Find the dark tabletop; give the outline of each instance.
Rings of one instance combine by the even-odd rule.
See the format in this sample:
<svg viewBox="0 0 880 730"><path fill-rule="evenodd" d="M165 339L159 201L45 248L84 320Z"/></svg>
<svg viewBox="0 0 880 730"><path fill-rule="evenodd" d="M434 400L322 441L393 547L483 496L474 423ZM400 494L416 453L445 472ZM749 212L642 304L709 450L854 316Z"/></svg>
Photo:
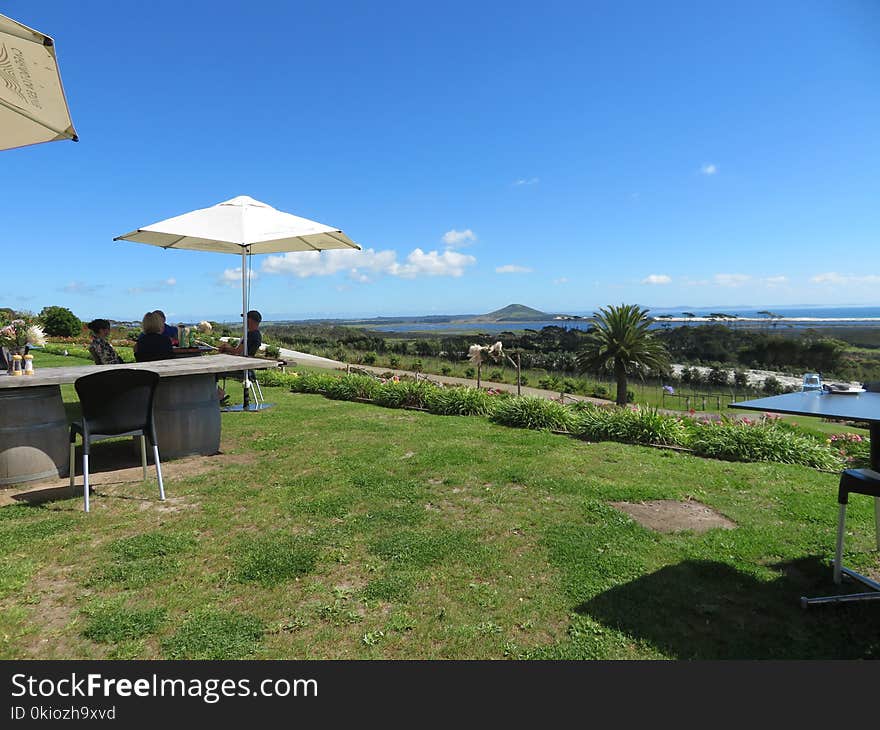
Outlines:
<svg viewBox="0 0 880 730"><path fill-rule="evenodd" d="M796 392L730 404L731 408L789 414L874 422L880 422L880 393L868 392L856 394L836 394L824 392Z"/></svg>

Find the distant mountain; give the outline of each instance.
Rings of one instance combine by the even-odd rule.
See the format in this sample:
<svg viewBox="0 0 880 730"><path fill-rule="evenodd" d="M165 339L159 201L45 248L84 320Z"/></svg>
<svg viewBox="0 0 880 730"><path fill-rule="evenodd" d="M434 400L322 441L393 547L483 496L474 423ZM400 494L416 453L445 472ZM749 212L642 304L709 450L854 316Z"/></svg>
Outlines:
<svg viewBox="0 0 880 730"><path fill-rule="evenodd" d="M552 319L555 315L549 314L521 304L511 304L502 308L483 315L473 316L461 319L461 321L489 323L544 321Z"/></svg>

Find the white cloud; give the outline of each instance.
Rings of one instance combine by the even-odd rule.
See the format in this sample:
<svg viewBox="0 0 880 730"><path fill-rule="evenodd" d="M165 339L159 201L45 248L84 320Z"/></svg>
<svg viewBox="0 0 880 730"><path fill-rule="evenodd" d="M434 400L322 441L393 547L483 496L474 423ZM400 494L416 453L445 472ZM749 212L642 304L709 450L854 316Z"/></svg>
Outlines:
<svg viewBox="0 0 880 730"><path fill-rule="evenodd" d="M772 287L784 285L788 283L788 278L783 275L775 276L767 277L762 280L765 285L772 288Z"/></svg>
<svg viewBox="0 0 880 730"><path fill-rule="evenodd" d="M242 271L240 267L226 269L219 275L218 280L219 284L232 287L236 286L240 286L242 278ZM251 281L255 280L258 276L257 272L251 268L248 275Z"/></svg>
<svg viewBox="0 0 880 730"><path fill-rule="evenodd" d="M500 274L521 273L529 273L533 271L531 268L519 265L512 264L503 265L495 268L495 272Z"/></svg>
<svg viewBox="0 0 880 730"><path fill-rule="evenodd" d="M165 291L175 286L177 282L175 278L169 278L164 280L141 286L129 288L127 293L131 294L152 293Z"/></svg>
<svg viewBox="0 0 880 730"><path fill-rule="evenodd" d="M268 257L264 259L261 268L262 272L273 274L288 274L303 278L314 276L329 276L348 269L350 276L356 272L385 273L396 263L396 252L391 250L377 251L371 248L360 251L349 249L336 249L319 252L293 252Z"/></svg>
<svg viewBox="0 0 880 730"><path fill-rule="evenodd" d="M835 272L827 272L811 277L810 282L817 284L840 285L852 285L875 284L880 283L880 275L870 274L866 275L842 274Z"/></svg>
<svg viewBox="0 0 880 730"><path fill-rule="evenodd" d="M514 186L534 185L536 184L541 180L537 177L533 177L529 178L520 178L513 182Z"/></svg>
<svg viewBox="0 0 880 730"><path fill-rule="evenodd" d="M719 168L713 163L707 163L702 165L700 169L700 173L707 176L711 176L717 174Z"/></svg>
<svg viewBox="0 0 880 730"><path fill-rule="evenodd" d="M415 248L408 256L404 265L395 264L389 273L404 278L414 278L421 275L434 276L446 276L459 277L463 274L466 267L477 262L475 257L448 250L441 254L436 251L424 252L419 248Z"/></svg>
<svg viewBox="0 0 880 730"><path fill-rule="evenodd" d="M723 274L714 275L713 280L716 285L724 287L737 287L742 286L750 282L752 278L750 275L742 274Z"/></svg>
<svg viewBox="0 0 880 730"><path fill-rule="evenodd" d="M88 296L96 293L105 286L102 284L89 284L85 282L76 281L72 281L60 288L59 291L71 294L84 295Z"/></svg>
<svg viewBox="0 0 880 730"><path fill-rule="evenodd" d="M672 280L670 276L663 274L651 274L641 281L642 284L655 285L666 285L671 284Z"/></svg>
<svg viewBox="0 0 880 730"><path fill-rule="evenodd" d="M471 242L475 242L477 238L476 234L471 229L467 229L460 231L453 229L443 234L442 241L450 248L467 245Z"/></svg>
<svg viewBox="0 0 880 730"><path fill-rule="evenodd" d="M561 277L554 280L553 279L553 284L556 285L562 285L568 283L569 279L566 277Z"/></svg>
<svg viewBox="0 0 880 730"><path fill-rule="evenodd" d="M476 258L450 250L425 252L420 248L415 248L402 263L398 262L396 252L392 250L376 251L372 249L358 251L347 249L331 250L318 253L289 253L267 257L262 263L262 271L271 274L288 274L303 278L314 276L328 276L346 270L350 279L360 283L366 283L383 274L403 278L415 278L419 276L462 276L466 267L476 263Z"/></svg>

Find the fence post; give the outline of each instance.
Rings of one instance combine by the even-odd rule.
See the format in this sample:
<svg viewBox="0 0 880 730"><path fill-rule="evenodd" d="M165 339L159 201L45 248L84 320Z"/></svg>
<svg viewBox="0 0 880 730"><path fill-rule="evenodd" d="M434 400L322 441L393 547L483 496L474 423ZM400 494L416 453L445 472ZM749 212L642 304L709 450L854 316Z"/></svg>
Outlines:
<svg viewBox="0 0 880 730"><path fill-rule="evenodd" d="M520 354L521 353L517 352L517 396L521 395L521 359Z"/></svg>
<svg viewBox="0 0 880 730"><path fill-rule="evenodd" d="M685 399L686 410L690 411L690 396L686 396Z"/></svg>

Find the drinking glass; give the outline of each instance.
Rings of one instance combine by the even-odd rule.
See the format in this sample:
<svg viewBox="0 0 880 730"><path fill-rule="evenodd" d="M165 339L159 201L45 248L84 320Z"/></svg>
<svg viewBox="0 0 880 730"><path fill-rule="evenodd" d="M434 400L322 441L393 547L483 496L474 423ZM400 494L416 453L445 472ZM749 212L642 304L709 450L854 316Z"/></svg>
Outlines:
<svg viewBox="0 0 880 730"><path fill-rule="evenodd" d="M802 389L804 392L817 391L822 391L822 379L820 373L806 373L803 377L803 384Z"/></svg>

